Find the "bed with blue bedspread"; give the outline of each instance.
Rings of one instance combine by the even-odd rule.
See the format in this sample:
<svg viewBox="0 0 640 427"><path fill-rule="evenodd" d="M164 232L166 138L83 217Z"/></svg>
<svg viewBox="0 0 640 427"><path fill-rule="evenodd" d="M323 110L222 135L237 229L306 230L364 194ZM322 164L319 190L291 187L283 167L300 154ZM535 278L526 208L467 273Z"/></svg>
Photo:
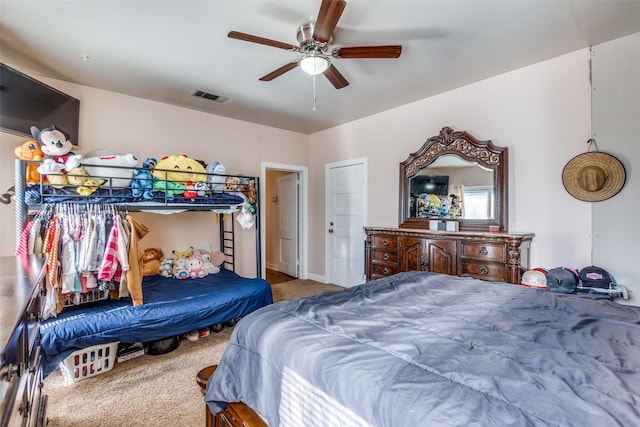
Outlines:
<svg viewBox="0 0 640 427"><path fill-rule="evenodd" d="M242 317L262 307L272 304L271 287L266 280L259 278L244 278L231 271L223 269L219 272L200 278L182 280L157 276L145 276L143 282L144 305L133 306L130 298L101 301L89 304L67 307L57 317L41 322L41 341L43 370L45 376L53 372L68 355L77 350L117 341L128 343L155 341Z"/></svg>
<svg viewBox="0 0 640 427"><path fill-rule="evenodd" d="M341 291L270 305L247 316L236 325L230 343L208 385L205 400L214 414L230 402L244 402L271 426L458 426L638 426L640 415L640 308L520 286L423 272L407 272Z"/></svg>

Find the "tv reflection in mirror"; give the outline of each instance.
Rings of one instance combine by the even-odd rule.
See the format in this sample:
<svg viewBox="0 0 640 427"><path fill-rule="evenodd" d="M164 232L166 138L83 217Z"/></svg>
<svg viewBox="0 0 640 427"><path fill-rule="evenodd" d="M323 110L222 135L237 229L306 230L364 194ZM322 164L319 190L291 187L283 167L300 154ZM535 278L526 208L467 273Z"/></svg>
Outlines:
<svg viewBox="0 0 640 427"><path fill-rule="evenodd" d="M410 190L411 194L417 196L423 193L440 195L443 196L448 196L449 176L431 175L419 175L411 178L411 186Z"/></svg>
<svg viewBox="0 0 640 427"><path fill-rule="evenodd" d="M410 204L409 211L411 217L435 218L447 216L449 208L448 200L449 192L449 176L443 175L418 175L411 178L410 183Z"/></svg>

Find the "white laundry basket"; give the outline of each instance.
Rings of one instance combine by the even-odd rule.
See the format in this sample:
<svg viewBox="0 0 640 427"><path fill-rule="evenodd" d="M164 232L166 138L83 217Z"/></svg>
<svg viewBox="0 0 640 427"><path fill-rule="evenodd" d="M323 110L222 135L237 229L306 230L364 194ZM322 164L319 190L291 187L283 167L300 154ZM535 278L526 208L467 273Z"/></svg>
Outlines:
<svg viewBox="0 0 640 427"><path fill-rule="evenodd" d="M93 346L73 352L64 361L60 363L60 369L66 383L75 382L107 372L112 369L116 359L119 342L114 342L106 344Z"/></svg>

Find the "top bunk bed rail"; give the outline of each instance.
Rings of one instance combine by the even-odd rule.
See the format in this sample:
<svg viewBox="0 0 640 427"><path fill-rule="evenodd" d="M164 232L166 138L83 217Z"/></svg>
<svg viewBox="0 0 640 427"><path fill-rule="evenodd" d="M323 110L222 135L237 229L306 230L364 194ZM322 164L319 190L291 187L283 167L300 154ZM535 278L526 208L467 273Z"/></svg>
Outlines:
<svg viewBox="0 0 640 427"><path fill-rule="evenodd" d="M51 204L100 205L109 204L131 212L158 212L169 213L189 211L212 211L224 218L224 214L247 213L255 215L256 255L257 276L261 276L261 250L258 209L259 203L259 177L227 174L199 173L153 168L160 174L151 175L149 167L137 167L106 165L94 169L84 168L81 174L60 172L34 175L33 171L45 163L15 159L15 195L16 205L15 216L16 246L19 241L24 226L30 214L41 211ZM226 255L225 265L235 271L233 259L234 233L233 222L225 228L224 221L220 221L220 247L231 246ZM88 174L84 169L91 170L92 174ZM175 180L176 176L185 178Z"/></svg>
<svg viewBox="0 0 640 427"><path fill-rule="evenodd" d="M66 202L77 203L105 203L127 205L130 211L141 211L159 208L183 210L217 210L230 212L239 210L244 205L250 205L254 210L257 205L257 191L259 178L240 175L201 173L193 174L193 178L189 178L185 171L183 179L168 179L169 174L176 171L155 168L153 172L160 172L164 178L148 175L149 169L141 167L101 166L99 174L49 173L45 175L39 174L38 180L34 181L28 177L26 171L33 166L38 167L42 162L16 160L16 197L28 207L38 209L41 204Z"/></svg>

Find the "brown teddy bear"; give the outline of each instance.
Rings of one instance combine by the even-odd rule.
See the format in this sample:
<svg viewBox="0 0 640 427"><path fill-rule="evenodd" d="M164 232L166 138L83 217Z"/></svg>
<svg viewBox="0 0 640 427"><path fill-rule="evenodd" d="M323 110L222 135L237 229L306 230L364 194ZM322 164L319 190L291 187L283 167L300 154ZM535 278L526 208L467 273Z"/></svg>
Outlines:
<svg viewBox="0 0 640 427"><path fill-rule="evenodd" d="M143 250L142 258L143 266L143 275L146 276L157 275L159 271L162 257L162 251L157 248L148 248Z"/></svg>

